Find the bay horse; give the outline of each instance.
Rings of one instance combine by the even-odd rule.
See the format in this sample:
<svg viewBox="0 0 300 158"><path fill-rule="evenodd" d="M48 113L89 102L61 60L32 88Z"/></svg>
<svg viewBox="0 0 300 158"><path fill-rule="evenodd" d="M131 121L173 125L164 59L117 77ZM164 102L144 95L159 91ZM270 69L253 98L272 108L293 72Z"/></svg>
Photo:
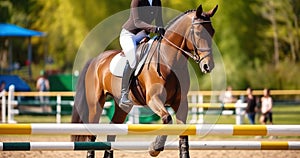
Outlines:
<svg viewBox="0 0 300 158"><path fill-rule="evenodd" d="M171 20L166 28L166 32L161 40L154 41L146 60L146 64L142 69L139 75L133 78L131 83L129 96L135 105L143 105L147 106L155 113L161 117L163 124L172 124L172 118L169 112L167 111L166 106L170 106L176 114L176 120L177 124L185 124L188 112L188 103L187 96L190 85L190 81L188 69L188 59L191 58L198 63L200 68L203 73L210 73L214 67L214 63L212 51L212 38L214 34L214 29L210 20L217 10L218 6L207 12L203 12L202 4L195 10L189 10ZM98 123L104 107L105 100L108 95L114 99L115 105L115 112L110 123L119 124L123 124L130 109L121 109L118 104L120 98L121 78L113 75L110 71L109 66L111 61L115 55L121 52L120 50L108 50L87 62L80 75L78 80L74 106L72 114L72 123ZM167 135L157 136L149 148L149 155L156 156L163 150ZM188 135L181 135L179 138L179 147L180 157L189 157ZM72 141L95 141L97 136L72 136ZM104 152L104 157L113 157L113 151L109 150ZM115 141L116 136L112 135L107 135L107 141ZM88 157L94 157L94 151L88 151ZM141 45L138 50L143 49Z"/></svg>

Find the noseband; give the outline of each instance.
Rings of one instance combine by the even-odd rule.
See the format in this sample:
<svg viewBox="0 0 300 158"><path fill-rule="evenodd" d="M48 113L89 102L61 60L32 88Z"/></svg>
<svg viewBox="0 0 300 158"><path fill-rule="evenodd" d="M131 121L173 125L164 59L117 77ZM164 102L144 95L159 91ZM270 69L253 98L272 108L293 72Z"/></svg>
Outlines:
<svg viewBox="0 0 300 158"><path fill-rule="evenodd" d="M187 55L191 58L197 63L199 63L204 59L211 54L211 48L201 48L197 47L196 40L195 42L194 26L197 25L201 25L207 23L211 23L211 21L204 21L196 22L194 17L192 20L192 25L190 31L191 38L194 49L194 53L189 52L184 50L173 43L169 40L163 36L164 39L170 44ZM199 51L202 52L209 52L206 55L201 58L197 52Z"/></svg>

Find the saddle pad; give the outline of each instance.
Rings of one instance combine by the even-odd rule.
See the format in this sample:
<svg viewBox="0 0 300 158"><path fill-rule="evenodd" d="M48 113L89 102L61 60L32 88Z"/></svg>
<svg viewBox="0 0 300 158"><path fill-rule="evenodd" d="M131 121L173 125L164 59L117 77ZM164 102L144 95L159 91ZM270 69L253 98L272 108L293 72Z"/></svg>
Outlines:
<svg viewBox="0 0 300 158"><path fill-rule="evenodd" d="M122 56L120 52L113 57L113 58L110 64L110 72L114 75L118 77L123 77L123 74L126 63L126 59L123 54ZM141 69L142 69L145 62L149 53L149 51L153 43L154 39L152 39L148 41L147 46L146 53L143 53L143 55L140 60L139 62L138 60L138 66L137 64L136 69L134 73L134 76L138 76L139 73Z"/></svg>
<svg viewBox="0 0 300 158"><path fill-rule="evenodd" d="M119 53L115 55L112 60L110 64L110 72L114 75L118 77L123 77L123 72L127 61L125 57L120 54L122 53Z"/></svg>

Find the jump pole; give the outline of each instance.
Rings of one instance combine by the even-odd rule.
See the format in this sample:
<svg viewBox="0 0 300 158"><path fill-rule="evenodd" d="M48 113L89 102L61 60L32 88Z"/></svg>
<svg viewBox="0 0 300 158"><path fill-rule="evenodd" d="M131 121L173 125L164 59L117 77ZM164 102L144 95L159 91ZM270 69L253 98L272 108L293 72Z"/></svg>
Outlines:
<svg viewBox="0 0 300 158"><path fill-rule="evenodd" d="M60 150L64 151L75 150L111 150L109 149L116 150L148 150L149 146L150 146L151 142L137 141L139 142L0 142L0 151L30 151L53 150ZM189 146L190 150L300 150L300 141L190 141ZM166 142L165 150L178 150L178 141L172 142Z"/></svg>
<svg viewBox="0 0 300 158"><path fill-rule="evenodd" d="M234 136L296 136L300 136L300 125L218 125L211 125L207 124L195 125L181 125L145 124L0 124L0 135L9 134L7 135L12 135L16 134L19 135L54 134L79 135L144 135L211 135Z"/></svg>

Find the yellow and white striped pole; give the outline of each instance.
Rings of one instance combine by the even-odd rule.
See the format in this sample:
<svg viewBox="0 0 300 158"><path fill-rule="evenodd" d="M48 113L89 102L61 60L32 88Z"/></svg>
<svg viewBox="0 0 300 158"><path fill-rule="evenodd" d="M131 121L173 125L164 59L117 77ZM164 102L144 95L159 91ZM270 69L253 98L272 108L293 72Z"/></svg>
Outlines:
<svg viewBox="0 0 300 158"><path fill-rule="evenodd" d="M206 124L196 125L174 125L152 124L88 124L0 124L0 134L18 134L22 135L47 134L58 134L81 135L105 135L109 134L122 135L211 135L238 136L236 135L245 136L300 136L300 125L217 125Z"/></svg>

